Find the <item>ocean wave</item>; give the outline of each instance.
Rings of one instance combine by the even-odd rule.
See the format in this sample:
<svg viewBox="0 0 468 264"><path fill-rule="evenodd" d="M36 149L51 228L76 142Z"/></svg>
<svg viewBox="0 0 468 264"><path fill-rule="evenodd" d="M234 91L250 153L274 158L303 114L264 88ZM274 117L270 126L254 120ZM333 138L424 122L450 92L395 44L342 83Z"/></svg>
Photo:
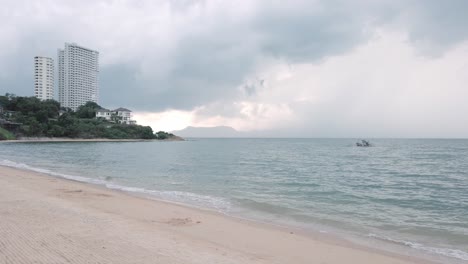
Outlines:
<svg viewBox="0 0 468 264"><path fill-rule="evenodd" d="M385 236L378 235L371 233L366 236L387 242L405 246L415 249L430 253L459 259L464 260L468 260L468 253L458 249L442 248L432 247L428 246L415 242L408 241L395 239Z"/></svg>
<svg viewBox="0 0 468 264"><path fill-rule="evenodd" d="M193 206L198 208L207 209L213 209L219 212L226 213L231 209L231 203L227 200L222 198L198 194L189 192L175 191L168 191L150 190L145 188L124 186L115 184L105 184L106 187L110 189L122 190L123 191L135 193L146 194L161 200L183 204Z"/></svg>
<svg viewBox="0 0 468 264"><path fill-rule="evenodd" d="M294 215L302 212L301 211L293 208L278 205L273 203L269 203L246 198L236 198L235 201L239 203L243 208L248 208L257 211L274 215L278 215L282 216L287 215Z"/></svg>
<svg viewBox="0 0 468 264"><path fill-rule="evenodd" d="M125 186L108 182L112 180L112 178L108 176L103 180L54 172L50 170L33 167L23 163L19 163L8 160L0 160L0 165L24 170L32 171L53 176L81 182L89 183L104 186L107 188L112 189L119 190L131 193L136 193L148 195L161 200L183 204L200 208L206 208L215 210L223 213L227 213L231 207L231 203L227 200L222 198L188 192L178 191L166 191L154 190L137 187Z"/></svg>
<svg viewBox="0 0 468 264"><path fill-rule="evenodd" d="M23 170L33 171L36 172L53 176L81 182L91 183L94 184L105 185L105 181L97 179L88 178L88 177L70 175L61 173L59 173L45 169L34 167L28 165L23 163L19 163L8 160L2 160L1 162L0 160L0 165L3 166L15 168Z"/></svg>
<svg viewBox="0 0 468 264"><path fill-rule="evenodd" d="M207 207L216 209L222 212L226 212L230 210L232 204L228 200L218 197L196 194L196 193L177 191L159 191L158 194L161 198L173 201L179 201L185 203L189 203L198 205L202 207L208 206Z"/></svg>

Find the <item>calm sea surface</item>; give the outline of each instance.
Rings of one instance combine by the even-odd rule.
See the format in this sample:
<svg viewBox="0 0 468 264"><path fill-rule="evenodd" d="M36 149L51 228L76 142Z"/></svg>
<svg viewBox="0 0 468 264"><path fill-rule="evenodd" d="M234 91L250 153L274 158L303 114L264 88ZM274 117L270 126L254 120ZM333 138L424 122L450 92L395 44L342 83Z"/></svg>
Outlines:
<svg viewBox="0 0 468 264"><path fill-rule="evenodd" d="M107 187L142 193L162 199L219 211L229 215L309 230L342 235L361 242L398 250L404 250L409 254L426 254L444 262L463 263L468 262L468 140L392 140L388 139L372 140L374 146L369 148L354 147L354 139L196 139L183 142L27 143L0 143L0 164L48 173L57 176L106 185Z"/></svg>

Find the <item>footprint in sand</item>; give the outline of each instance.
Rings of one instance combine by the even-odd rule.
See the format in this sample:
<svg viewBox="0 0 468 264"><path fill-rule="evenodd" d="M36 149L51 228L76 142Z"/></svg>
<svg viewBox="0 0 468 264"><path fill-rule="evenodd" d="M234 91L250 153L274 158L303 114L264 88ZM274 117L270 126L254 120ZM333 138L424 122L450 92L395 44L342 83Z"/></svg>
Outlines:
<svg viewBox="0 0 468 264"><path fill-rule="evenodd" d="M166 223L173 226L182 226L193 225L195 224L192 220L191 218L173 218L169 220ZM198 221L196 223L198 224L202 222Z"/></svg>
<svg viewBox="0 0 468 264"><path fill-rule="evenodd" d="M69 190L63 191L66 193L79 193L84 192L80 189L78 190Z"/></svg>
<svg viewBox="0 0 468 264"><path fill-rule="evenodd" d="M112 197L112 195L103 193L102 193L84 192L84 191L80 189L76 190L71 190L61 189L57 189L60 191L64 193L71 193L69 194L78 193L82 194L81 193L86 196L90 196L107 197Z"/></svg>

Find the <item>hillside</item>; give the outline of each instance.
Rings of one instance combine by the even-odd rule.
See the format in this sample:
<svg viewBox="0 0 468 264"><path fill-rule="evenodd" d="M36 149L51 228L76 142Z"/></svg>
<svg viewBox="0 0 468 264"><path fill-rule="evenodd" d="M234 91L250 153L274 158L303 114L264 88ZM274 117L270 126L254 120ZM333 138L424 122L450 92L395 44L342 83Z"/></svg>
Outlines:
<svg viewBox="0 0 468 264"><path fill-rule="evenodd" d="M7 93L5 96L0 96L0 132L0 139L9 139L23 137L75 138L92 139L96 138L115 139L152 139L171 140L181 139L172 134L161 131L155 134L150 126L132 125L119 123L117 120L111 121L100 118L96 118L96 111L103 108L97 104L91 101L80 107L75 111L61 107L59 102L52 100L46 100L42 101L34 97L18 97Z"/></svg>

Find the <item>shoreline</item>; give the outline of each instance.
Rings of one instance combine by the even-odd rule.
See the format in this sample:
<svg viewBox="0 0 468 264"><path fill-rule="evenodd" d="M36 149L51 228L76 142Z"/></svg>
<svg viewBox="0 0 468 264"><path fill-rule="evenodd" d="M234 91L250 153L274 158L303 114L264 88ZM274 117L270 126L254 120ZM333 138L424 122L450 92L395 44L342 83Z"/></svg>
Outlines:
<svg viewBox="0 0 468 264"><path fill-rule="evenodd" d="M228 216L214 211L195 208L185 205L147 197L133 193L111 189L98 185L70 180L36 172L3 166L0 166L0 202L7 208L13 208L6 216L6 224L16 225L16 229L34 229L33 227L21 225L18 221L19 216L26 219L43 219L46 228L49 222L47 218L51 211L65 211L65 216L72 211L78 211L74 218L66 217L58 224L64 227L59 230L51 230L43 236L57 235L50 233L76 231L76 225L88 230L89 236L106 244L111 242L108 234L79 223L89 219L95 219L99 222L123 222L118 231L124 238L114 245L116 250L128 243L135 243L144 248L150 245L143 245L132 237L136 235L145 237L146 233L160 237L161 244L151 244L155 247L148 251L143 250L145 254L153 256L165 248L165 253L160 256L171 255L167 263L316 263L323 261L327 263L349 263L350 258L356 263L437 263L416 257L401 255L359 245L343 239L336 239L330 235L318 234L311 234L295 229ZM177 260L178 248L169 246L173 245L174 239L185 245L187 251L192 253L185 259ZM13 201L23 201L23 206L30 207L23 215L14 215L17 208ZM97 252L86 245L76 246L92 255L99 255L101 251ZM27 244L12 249L11 256L16 255ZM207 257L206 261L198 262L192 258ZM139 248L132 253L136 256L142 256ZM0 233L4 230L4 222L0 222ZM51 249L49 258L57 257ZM64 249L61 254L74 255ZM133 233L127 239L124 234ZM119 262L119 258L113 261L106 259L110 262ZM46 209L37 212L37 207ZM104 259L113 257L104 254ZM15 234L9 234L16 240ZM0 241L5 240L0 234ZM28 199L20 198L25 195Z"/></svg>
<svg viewBox="0 0 468 264"><path fill-rule="evenodd" d="M41 137L37 138L23 138L12 140L0 140L0 143L34 143L41 142L45 143L56 142L153 142L153 141L157 142L162 141L160 142L171 141L185 141L182 139L118 139L96 138L92 139L76 138L44 138Z"/></svg>

